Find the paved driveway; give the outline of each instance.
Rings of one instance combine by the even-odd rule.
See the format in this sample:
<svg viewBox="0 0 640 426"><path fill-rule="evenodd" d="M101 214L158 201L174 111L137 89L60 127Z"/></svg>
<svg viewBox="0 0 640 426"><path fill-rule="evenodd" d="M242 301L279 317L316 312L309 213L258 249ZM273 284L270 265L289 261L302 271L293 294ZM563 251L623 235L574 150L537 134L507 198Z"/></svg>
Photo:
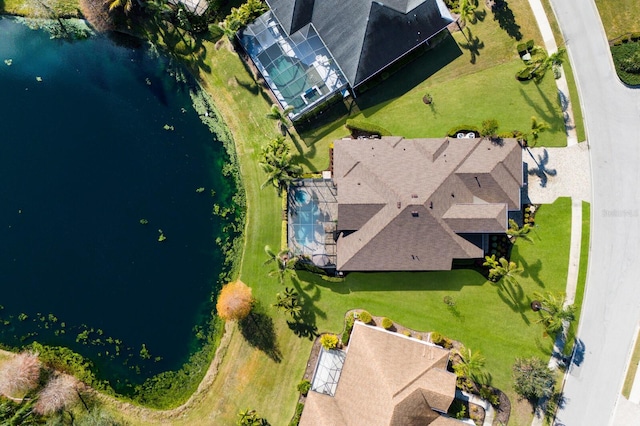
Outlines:
<svg viewBox="0 0 640 426"><path fill-rule="evenodd" d="M526 150L523 156L524 161L527 165L528 174L527 179L527 190L529 201L535 204L551 204L559 197L570 197L576 200L591 202L591 187L589 149L585 142L564 148L533 148Z"/></svg>
<svg viewBox="0 0 640 426"><path fill-rule="evenodd" d="M587 286L578 336L581 340L581 348L567 378L564 390L567 404L558 414L557 421L568 426L615 424L613 420L633 340L640 316L640 91L624 87L618 80L611 61L605 34L593 0L551 0L567 45L580 93L590 147L592 171L592 192L591 251ZM630 423L623 424L640 424L640 419L635 419Z"/></svg>

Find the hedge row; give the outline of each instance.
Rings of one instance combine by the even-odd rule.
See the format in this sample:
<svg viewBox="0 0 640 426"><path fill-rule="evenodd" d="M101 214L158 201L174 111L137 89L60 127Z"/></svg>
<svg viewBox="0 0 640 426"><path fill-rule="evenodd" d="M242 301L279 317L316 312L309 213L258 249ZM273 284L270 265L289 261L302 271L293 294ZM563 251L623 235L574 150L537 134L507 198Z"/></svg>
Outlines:
<svg viewBox="0 0 640 426"><path fill-rule="evenodd" d="M392 136L391 132L390 132L382 127L362 120L348 119L346 122L345 126L348 130L353 131L360 131L378 135L381 136Z"/></svg>
<svg viewBox="0 0 640 426"><path fill-rule="evenodd" d="M612 55L618 76L625 84L633 86L640 85L640 41L636 42L629 42L617 45L611 46Z"/></svg>

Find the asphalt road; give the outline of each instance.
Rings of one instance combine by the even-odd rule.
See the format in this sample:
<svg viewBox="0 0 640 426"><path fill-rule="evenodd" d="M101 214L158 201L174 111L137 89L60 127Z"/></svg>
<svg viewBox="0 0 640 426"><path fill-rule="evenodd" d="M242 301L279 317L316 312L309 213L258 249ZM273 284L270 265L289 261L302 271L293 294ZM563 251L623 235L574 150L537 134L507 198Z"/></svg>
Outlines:
<svg viewBox="0 0 640 426"><path fill-rule="evenodd" d="M627 88L618 80L612 63L605 33L593 0L550 0L563 33L579 89L590 149L592 176L591 247L586 291L578 333L584 349L577 353L564 387L566 405L557 415L557 423L569 426L600 425L612 425L617 401L620 394L636 328L640 320L640 91Z"/></svg>

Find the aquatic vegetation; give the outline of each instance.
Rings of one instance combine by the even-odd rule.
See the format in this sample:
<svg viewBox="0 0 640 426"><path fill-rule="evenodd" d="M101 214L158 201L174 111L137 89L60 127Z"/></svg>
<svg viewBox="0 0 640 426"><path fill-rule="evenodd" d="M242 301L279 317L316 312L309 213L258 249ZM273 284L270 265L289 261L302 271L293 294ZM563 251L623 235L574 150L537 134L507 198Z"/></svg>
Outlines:
<svg viewBox="0 0 640 426"><path fill-rule="evenodd" d="M195 190L197 191L195 192L200 193L204 192L205 188L204 187L200 187Z"/></svg>
<svg viewBox="0 0 640 426"><path fill-rule="evenodd" d="M158 229L159 234L160 234L157 241L162 242L166 240L166 237L163 232L162 229Z"/></svg>
<svg viewBox="0 0 640 426"><path fill-rule="evenodd" d="M42 77L38 76L36 76L36 80L37 82L41 82L43 81Z"/></svg>
<svg viewBox="0 0 640 426"><path fill-rule="evenodd" d="M13 61L11 60L13 59L5 59L4 62L7 66L11 66Z"/></svg>
<svg viewBox="0 0 640 426"><path fill-rule="evenodd" d="M139 220L139 223L143 225L145 225L149 223L147 219L142 218L142 219Z"/></svg>
<svg viewBox="0 0 640 426"><path fill-rule="evenodd" d="M174 131L175 130L174 126L168 125L170 124L166 124L163 126L164 130L170 131Z"/></svg>

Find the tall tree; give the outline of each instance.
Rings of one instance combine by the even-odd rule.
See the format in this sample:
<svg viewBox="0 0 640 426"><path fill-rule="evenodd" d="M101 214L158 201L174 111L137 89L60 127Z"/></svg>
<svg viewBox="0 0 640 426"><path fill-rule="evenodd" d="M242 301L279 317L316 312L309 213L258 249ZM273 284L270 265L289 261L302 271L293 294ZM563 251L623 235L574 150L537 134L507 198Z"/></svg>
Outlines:
<svg viewBox="0 0 640 426"><path fill-rule="evenodd" d="M521 396L532 402L534 402L543 397L550 397L553 393L554 377L553 373L543 361L538 358L534 357L528 359L516 358L513 368L514 390Z"/></svg>
<svg viewBox="0 0 640 426"><path fill-rule="evenodd" d="M277 293L276 298L276 302L273 306L291 316L292 319L295 319L299 317L302 311L302 306L299 295L296 291L292 288L287 287L283 293Z"/></svg>
<svg viewBox="0 0 640 426"><path fill-rule="evenodd" d="M270 426L269 422L264 418L260 417L255 410L251 410L247 409L238 413L238 417L237 426Z"/></svg>
<svg viewBox="0 0 640 426"><path fill-rule="evenodd" d="M529 147L535 147L537 143L540 134L551 127L547 124L539 120L535 116L531 116L531 130L529 134L531 137L531 141L527 141Z"/></svg>
<svg viewBox="0 0 640 426"><path fill-rule="evenodd" d="M243 319L249 315L253 306L254 300L252 296L251 288L239 280L224 285L218 296L216 307L219 316L225 320L230 321L239 320Z"/></svg>
<svg viewBox="0 0 640 426"><path fill-rule="evenodd" d="M8 397L22 397L28 392L36 388L40 377L41 365L37 354L29 352L22 352L2 364L0 368L0 393Z"/></svg>
<svg viewBox="0 0 640 426"><path fill-rule="evenodd" d="M575 306L573 305L564 306L564 296L556 296L550 292L543 293L535 292L534 297L539 300L540 304L538 312L540 317L537 322L543 325L547 334L550 336L555 337L559 332L563 330L564 323L573 321L575 318Z"/></svg>
<svg viewBox="0 0 640 426"><path fill-rule="evenodd" d="M267 178L260 188L264 188L271 183L281 194L293 180L301 176L302 172L302 168L298 165L293 163L293 157L287 152L283 152L282 154L278 155L265 151L263 151L263 160L259 163L263 170L267 174Z"/></svg>
<svg viewBox="0 0 640 426"><path fill-rule="evenodd" d="M289 134L289 128L291 125L289 118L289 114L294 110L293 106L289 105L282 111L279 106L275 104L272 104L270 112L265 116L268 118L276 121L276 125L278 130L282 132L283 136Z"/></svg>
<svg viewBox="0 0 640 426"><path fill-rule="evenodd" d="M492 281L496 282L502 278L511 285L517 285L518 283L516 277L524 271L524 268L523 268L514 262L507 261L504 257L502 257L496 261L495 255L490 256L492 257L486 256L483 265L489 267L489 277Z"/></svg>
<svg viewBox="0 0 640 426"><path fill-rule="evenodd" d="M479 351L472 352L469 348L463 347L456 351L459 358L459 362L453 366L454 371L458 377L466 377L472 379L475 383L480 383L484 381L485 376L483 369L486 359Z"/></svg>
<svg viewBox="0 0 640 426"><path fill-rule="evenodd" d="M64 409L68 409L78 401L78 388L79 384L75 377L65 374L57 374L51 379L40 393L34 407L35 412L42 415L49 415Z"/></svg>
<svg viewBox="0 0 640 426"><path fill-rule="evenodd" d="M464 25L467 21L474 25L477 21L476 10L478 6L478 0L460 0L458 9L459 13L459 26Z"/></svg>
<svg viewBox="0 0 640 426"><path fill-rule="evenodd" d="M289 249L282 250L277 253L268 245L264 246L264 250L268 257L264 264L266 265L274 262L277 266L277 271L272 271L269 275L278 274L281 284L283 284L286 273L293 270L298 260L299 260L297 256L292 256Z"/></svg>
<svg viewBox="0 0 640 426"><path fill-rule="evenodd" d="M511 237L514 242L519 238L531 243L535 243L529 234L531 230L531 226L526 222L522 227L519 227L517 223L513 219L509 219L509 228L506 233Z"/></svg>
<svg viewBox="0 0 640 426"><path fill-rule="evenodd" d="M109 3L109 11L112 12L116 10L117 9L122 9L127 16L131 11L133 7L133 4L134 0L111 0Z"/></svg>

